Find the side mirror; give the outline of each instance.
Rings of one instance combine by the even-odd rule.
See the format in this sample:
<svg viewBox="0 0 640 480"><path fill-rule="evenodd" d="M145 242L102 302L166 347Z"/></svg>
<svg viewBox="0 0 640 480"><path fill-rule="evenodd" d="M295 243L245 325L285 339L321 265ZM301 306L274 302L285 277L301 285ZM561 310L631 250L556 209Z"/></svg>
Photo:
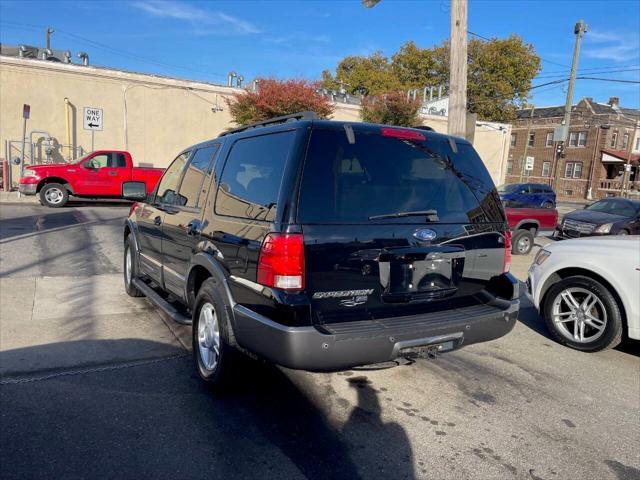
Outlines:
<svg viewBox="0 0 640 480"><path fill-rule="evenodd" d="M124 199L136 201L142 201L146 200L147 195L146 188L146 184L143 182L139 182L133 181L131 182L124 182L122 185L122 196Z"/></svg>
<svg viewBox="0 0 640 480"><path fill-rule="evenodd" d="M587 209L590 205L591 204L585 204L583 207L583 209Z"/></svg>

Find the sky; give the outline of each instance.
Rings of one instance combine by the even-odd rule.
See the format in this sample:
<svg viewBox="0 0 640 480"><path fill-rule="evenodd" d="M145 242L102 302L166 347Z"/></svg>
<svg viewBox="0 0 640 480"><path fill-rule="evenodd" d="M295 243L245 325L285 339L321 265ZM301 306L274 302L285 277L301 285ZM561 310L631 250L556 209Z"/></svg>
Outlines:
<svg viewBox="0 0 640 480"><path fill-rule="evenodd" d="M25 44L44 47L46 26L53 26L52 49L86 51L95 65L225 84L228 71L238 72L248 81L256 77L319 79L323 69L334 70L339 60L348 55L367 55L379 50L390 56L405 42L412 40L420 47L429 47L442 42L449 34L449 0L383 0L373 8L365 8L359 0L255 1L187 1L165 0L73 1L0 0L0 42L11 45ZM505 38L514 32L533 45L542 62L542 70L532 85L538 85L561 78L568 78L575 40L574 25L581 17L590 27L583 40L579 64L579 75L621 80L640 80L640 1L636 0L536 0L469 0L469 31L484 37ZM622 106L640 109L640 84L585 80L577 80L573 102L585 96L604 103L612 96L620 97ZM541 106L565 104L566 83L532 89L532 103Z"/></svg>

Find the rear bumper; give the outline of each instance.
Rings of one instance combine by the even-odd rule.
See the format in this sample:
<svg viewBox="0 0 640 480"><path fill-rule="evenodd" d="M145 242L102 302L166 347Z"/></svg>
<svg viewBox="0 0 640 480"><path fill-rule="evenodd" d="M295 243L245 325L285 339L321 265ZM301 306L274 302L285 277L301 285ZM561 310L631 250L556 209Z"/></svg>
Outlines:
<svg viewBox="0 0 640 480"><path fill-rule="evenodd" d="M37 188L37 184L34 183L32 184L21 183L19 186L19 191L21 194L28 195L35 195L36 193Z"/></svg>
<svg viewBox="0 0 640 480"><path fill-rule="evenodd" d="M329 371L345 369L357 366L385 362L403 356L403 349L422 346L446 344L454 349L467 345L496 339L508 333L515 326L520 302L516 299L511 301L501 300L498 306L486 304L434 313L428 315L339 323L314 327L289 327L281 325L240 305L234 307L234 332L239 345L275 363L290 368L314 371Z"/></svg>

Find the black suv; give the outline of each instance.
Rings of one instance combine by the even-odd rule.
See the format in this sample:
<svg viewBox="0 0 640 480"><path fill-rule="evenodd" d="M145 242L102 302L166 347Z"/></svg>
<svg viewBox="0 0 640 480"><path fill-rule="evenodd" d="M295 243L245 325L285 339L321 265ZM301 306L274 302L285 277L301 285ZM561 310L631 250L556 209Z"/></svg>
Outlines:
<svg viewBox="0 0 640 480"><path fill-rule="evenodd" d="M144 201L133 205L124 230L125 249L124 266L126 291L133 296L145 295L173 320L192 324L193 352L201 378L217 384L227 373L237 350L292 368L316 371L331 371L418 355L431 355L503 336L513 328L519 308L517 280L509 274L510 236L500 199L482 160L467 141L428 131L369 124L318 120L307 112L240 128L182 151L166 170L154 193L145 199L143 183L129 182L123 186L123 197Z"/></svg>

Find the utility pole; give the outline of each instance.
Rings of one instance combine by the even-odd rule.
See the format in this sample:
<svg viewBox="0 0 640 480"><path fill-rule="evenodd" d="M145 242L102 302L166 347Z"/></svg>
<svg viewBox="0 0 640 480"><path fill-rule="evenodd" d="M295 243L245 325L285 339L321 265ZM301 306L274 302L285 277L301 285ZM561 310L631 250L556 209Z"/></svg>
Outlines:
<svg viewBox="0 0 640 480"><path fill-rule="evenodd" d="M46 48L49 49L51 48L51 33L52 35L54 33L54 29L52 27L48 27L46 31Z"/></svg>
<svg viewBox="0 0 640 480"><path fill-rule="evenodd" d="M529 138L533 119L535 107L531 107L530 117L528 125L527 132L525 139L525 146L523 156L521 160L519 183L523 183L523 178L529 144Z"/></svg>
<svg viewBox="0 0 640 480"><path fill-rule="evenodd" d="M574 86L577 72L581 40L584 35L587 31L588 27L582 19L574 26L574 33L576 37L575 42L572 64L566 99L564 118L562 123L564 126L563 142L566 143L569 132L573 99ZM558 167L559 159L556 163L555 180L555 185L556 189L559 182L561 171Z"/></svg>
<svg viewBox="0 0 640 480"><path fill-rule="evenodd" d="M467 9L468 4L467 0L451 0L450 27L450 68L449 91L448 134L456 136L465 137L466 131L467 77Z"/></svg>

